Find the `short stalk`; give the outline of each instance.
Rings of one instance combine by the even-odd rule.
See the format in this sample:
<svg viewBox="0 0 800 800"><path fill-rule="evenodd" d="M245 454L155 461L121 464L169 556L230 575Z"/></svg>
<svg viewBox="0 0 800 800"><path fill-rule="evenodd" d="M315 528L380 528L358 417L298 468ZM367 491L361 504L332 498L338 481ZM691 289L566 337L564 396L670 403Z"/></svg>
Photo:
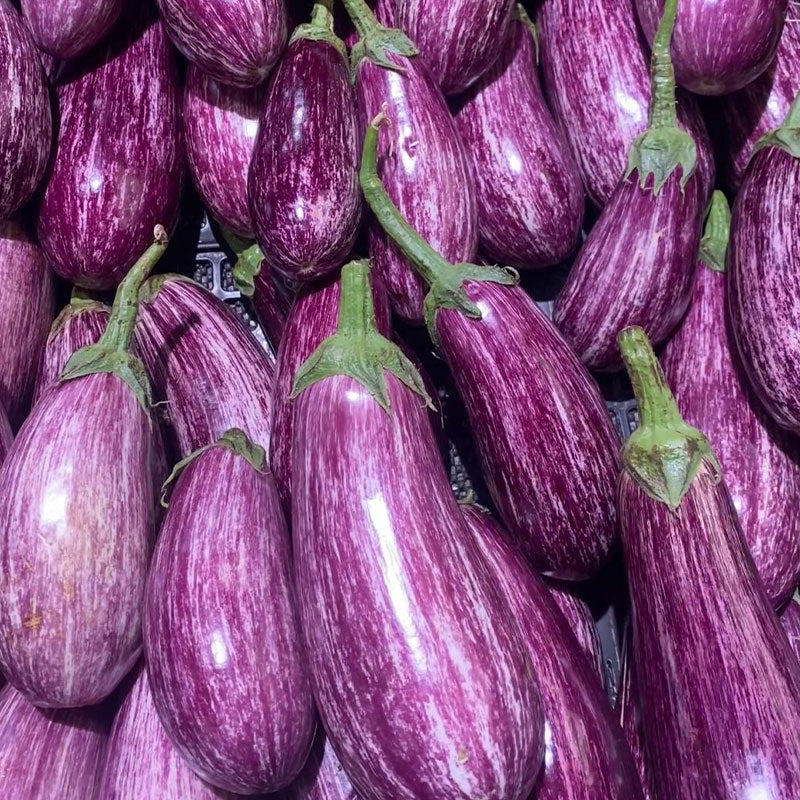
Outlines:
<svg viewBox="0 0 800 800"><path fill-rule="evenodd" d="M731 219L731 211L726 197L721 191L715 190L709 207L699 253L699 258L705 266L715 271L727 272L726 260L730 233Z"/></svg>
<svg viewBox="0 0 800 800"><path fill-rule="evenodd" d="M351 71L354 76L359 63L365 58L380 67L403 73L404 69L390 60L387 53L408 58L418 55L418 49L410 39L400 29L388 28L380 24L365 0L342 0L345 8L360 38L351 50Z"/></svg>
<svg viewBox="0 0 800 800"><path fill-rule="evenodd" d="M654 38L651 55L651 76L652 88L649 112L649 128L677 128L676 93L674 69L670 55L670 48L676 20L678 0L666 0L664 11Z"/></svg>
<svg viewBox="0 0 800 800"><path fill-rule="evenodd" d="M332 10L332 0L316 0L313 7L310 22L298 26L291 35L290 43L300 39L324 41L335 47L346 61L348 59L345 46L341 39L334 33L334 18Z"/></svg>

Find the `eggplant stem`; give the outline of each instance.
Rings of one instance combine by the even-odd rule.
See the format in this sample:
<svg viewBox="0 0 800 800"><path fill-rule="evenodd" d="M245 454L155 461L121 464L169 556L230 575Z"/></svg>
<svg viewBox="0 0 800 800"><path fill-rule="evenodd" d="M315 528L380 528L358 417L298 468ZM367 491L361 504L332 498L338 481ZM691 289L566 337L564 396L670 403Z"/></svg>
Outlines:
<svg viewBox="0 0 800 800"><path fill-rule="evenodd" d="M677 128L676 91L674 69L670 55L670 48L676 20L678 0L666 0L664 10L653 41L651 57L651 72L652 88L649 112L649 128Z"/></svg>
<svg viewBox="0 0 800 800"><path fill-rule="evenodd" d="M315 28L329 32L333 32L334 28L334 18L332 10L332 0L316 0L313 7L311 17L311 26Z"/></svg>
<svg viewBox="0 0 800 800"><path fill-rule="evenodd" d="M381 27L374 14L365 0L343 0L343 4L361 39L365 38L371 33L373 33Z"/></svg>
<svg viewBox="0 0 800 800"><path fill-rule="evenodd" d="M715 271L723 273L727 271L726 259L730 233L731 219L731 210L726 197L722 191L715 190L709 205L704 231L700 246L699 259L705 266Z"/></svg>

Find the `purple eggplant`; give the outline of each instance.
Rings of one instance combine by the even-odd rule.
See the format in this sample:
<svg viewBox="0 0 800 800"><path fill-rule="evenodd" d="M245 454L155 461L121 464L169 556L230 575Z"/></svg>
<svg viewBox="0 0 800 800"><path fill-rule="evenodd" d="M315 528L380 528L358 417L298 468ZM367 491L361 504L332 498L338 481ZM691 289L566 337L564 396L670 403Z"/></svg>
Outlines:
<svg viewBox="0 0 800 800"><path fill-rule="evenodd" d="M30 199L43 177L51 150L52 130L51 110L46 77L34 44L19 13L9 0L0 0L0 60L4 64L0 75L0 106L4 109L0 119L0 219L5 219L11 216Z"/></svg>
<svg viewBox="0 0 800 800"><path fill-rule="evenodd" d="M417 51L413 44L397 30L382 26L395 24L392 0L378 0L377 13L382 25L371 15L362 0L345 0L361 36L353 49L360 120L362 131L385 104L392 124L382 132L380 175L391 198L414 228L451 262L474 259L478 238L477 207L472 175L464 147L443 97L425 65L411 55ZM372 224L369 230L369 248L371 259L386 288L394 311L405 320L418 323L423 319L424 284L407 261L378 225Z"/></svg>
<svg viewBox="0 0 800 800"><path fill-rule="evenodd" d="M800 395L797 390L800 380L800 310L796 302L800 292L800 253L796 245L800 237L800 93L782 126L762 139L750 163L734 205L729 258L730 280L728 299L731 324L745 370L758 397L775 421L782 427L800 434Z"/></svg>
<svg viewBox="0 0 800 800"><path fill-rule="evenodd" d="M781 607L792 594L800 578L800 518L797 513L800 502L800 443L777 426L766 413L755 396L740 363L726 317L726 260L730 215L726 198L716 191L701 249L701 262L692 305L680 329L667 345L662 360L664 370L686 421L704 431L720 460L738 518L768 597L776 608Z"/></svg>
<svg viewBox="0 0 800 800"><path fill-rule="evenodd" d="M147 585L144 634L147 669L155 705L169 737L195 772L213 785L242 794L273 792L286 786L298 775L309 753L316 724L315 708L296 620L292 594L290 540L272 475L264 468L265 452L234 428L213 445L203 448L179 463L169 480L176 480L155 551Z"/></svg>
<svg viewBox="0 0 800 800"><path fill-rule="evenodd" d="M36 708L8 683L0 692L0 794L9 800L86 800L93 797L98 772L102 764L110 723L108 710L103 708L63 710L55 711Z"/></svg>
<svg viewBox="0 0 800 800"><path fill-rule="evenodd" d="M0 465L3 463L14 439L14 434L5 412L0 407ZM0 686L2 685L2 681L0 681Z"/></svg>
<svg viewBox="0 0 800 800"><path fill-rule="evenodd" d="M121 14L125 4L124 0L60 0L56 2L49 0L21 0L22 12L36 44L44 53L59 59L71 59L83 54L103 39L108 33Z"/></svg>
<svg viewBox="0 0 800 800"><path fill-rule="evenodd" d="M671 51L678 84L696 94L713 95L727 94L742 88L758 77L769 65L774 55L781 34L787 7L787 0L681 0ZM639 19L645 35L652 43L664 6L664 0L636 0Z"/></svg>
<svg viewBox="0 0 800 800"><path fill-rule="evenodd" d="M230 427L240 427L251 439L268 444L271 420L272 364L253 336L223 303L198 284L180 275L158 275L148 281L142 289L142 304L136 339L137 346L152 381L155 398L165 404L169 424L166 438L178 458L184 458L199 448L214 442Z"/></svg>
<svg viewBox="0 0 800 800"><path fill-rule="evenodd" d="M218 221L237 236L254 239L254 227L248 206L247 177L258 128L258 120L265 92L264 88L239 89L221 84L191 63L187 71L183 103L186 145L189 166L199 194L207 208Z"/></svg>
<svg viewBox="0 0 800 800"><path fill-rule="evenodd" d="M177 220L183 180L184 155L180 124L180 96L171 46L161 24L136 2L131 4L107 44L101 44L84 58L68 63L57 81L60 127L56 151L38 212L36 233L56 272L64 278L88 289L110 289L117 285L149 241L154 225L161 222L169 228Z"/></svg>
<svg viewBox="0 0 800 800"><path fill-rule="evenodd" d="M677 0L668 0L653 50L652 71L654 88L647 131L639 136L631 146L628 168L581 249L553 309L553 320L586 367L598 371L618 371L622 366L616 338L620 330L631 325L642 326L656 345L664 341L681 319L690 303L706 196L696 171L697 147L691 136L677 128L674 79L668 48L676 14Z"/></svg>
<svg viewBox="0 0 800 800"><path fill-rule="evenodd" d="M312 750L302 771L298 777L281 795L281 800L359 800L358 796L324 732L319 725Z"/></svg>
<svg viewBox="0 0 800 800"><path fill-rule="evenodd" d="M292 280L311 281L339 269L352 248L358 229L361 213L361 198L358 185L358 134L354 92L344 45L333 32L333 16L323 0L317 1L311 23L298 27L270 82L250 170L248 185L251 214L261 248L269 264Z"/></svg>
<svg viewBox="0 0 800 800"><path fill-rule="evenodd" d="M279 277L270 269L262 268L254 278L251 298L254 310L261 326L275 353L279 350L287 320L288 314L293 302L292 298L286 296L285 286Z"/></svg>
<svg viewBox="0 0 800 800"><path fill-rule="evenodd" d="M165 25L175 45L184 56L213 78L223 83L240 88L251 88L263 82L281 54L287 39L287 19L284 0L158 0L158 5Z"/></svg>
<svg viewBox="0 0 800 800"><path fill-rule="evenodd" d="M297 394L292 462L292 521L298 602L315 695L325 728L358 794L366 800L405 797L432 797L442 800L521 800L529 796L543 756L543 720L538 688L513 619L467 529L447 479L424 406L427 397L420 376L398 348L378 333L371 298L368 263L360 260L343 267L338 331L321 345L298 372L293 393Z"/></svg>
<svg viewBox="0 0 800 800"><path fill-rule="evenodd" d="M800 597L796 593L790 600L786 607L782 612L780 618L781 623L796 657L800 660Z"/></svg>
<svg viewBox="0 0 800 800"><path fill-rule="evenodd" d="M507 39L515 0L395 0L399 25L419 47L420 55L445 94L457 94L465 90L493 66L508 45Z"/></svg>
<svg viewBox="0 0 800 800"><path fill-rule="evenodd" d="M547 108L538 80L535 35L523 9L519 6L502 56L469 93L456 118L456 125L470 160L475 181L481 246L488 257L519 268L549 266L565 260L577 244L584 212L584 191L576 165Z"/></svg>
<svg viewBox="0 0 800 800"><path fill-rule="evenodd" d="M129 353L137 311L137 296L141 283L165 250L166 232L158 226L155 241L129 272L119 289L106 331L98 344L78 350L66 364L59 386L46 393L27 419L13 443L0 473L0 545L4 554L0 568L0 667L10 682L37 706L70 707L96 704L108 696L134 664L141 649L141 606L155 531L154 467L159 444L150 413L150 391L141 362Z"/></svg>
<svg viewBox="0 0 800 800"><path fill-rule="evenodd" d="M55 311L53 278L44 254L31 237L20 219L13 218L0 221L0 279L4 287L0 300L0 338L6 345L0 353L0 401L14 427L19 427L27 413L33 388L37 363L44 346Z"/></svg>
<svg viewBox="0 0 800 800"><path fill-rule="evenodd" d="M603 0L602 6L594 0L545 0L540 9L537 26L540 34L545 90L552 109L571 148L590 199L600 210L608 202L625 171L631 143L646 130L651 87L646 57L637 26L633 0ZM691 133L698 146L698 171L707 197L714 185L714 163L711 147L699 109L691 95L678 92L678 116L680 128Z"/></svg>
<svg viewBox="0 0 800 800"><path fill-rule="evenodd" d="M633 640L647 763L656 797L686 800L732 800L746 797L793 798L800 795L800 667L759 580L714 452L703 434L683 421L643 329L631 327L620 333L620 347L637 398L641 424L623 448L623 468L618 489L619 510L632 608Z"/></svg>

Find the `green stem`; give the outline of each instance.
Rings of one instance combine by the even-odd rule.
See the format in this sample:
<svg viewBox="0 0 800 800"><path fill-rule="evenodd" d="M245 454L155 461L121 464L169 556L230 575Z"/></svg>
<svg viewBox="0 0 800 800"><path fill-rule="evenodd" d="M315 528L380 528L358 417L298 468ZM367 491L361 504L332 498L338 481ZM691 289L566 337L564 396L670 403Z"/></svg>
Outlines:
<svg viewBox="0 0 800 800"><path fill-rule="evenodd" d="M388 54L409 58L418 55L418 49L402 30L392 28L388 28L380 24L372 11L364 0L343 0L346 9L359 35L359 39L353 47L351 53L351 72L353 77L360 62L365 59L382 68L403 74L406 69L390 59Z"/></svg>
<svg viewBox="0 0 800 800"><path fill-rule="evenodd" d="M670 48L677 15L677 0L666 0L663 14L659 23L653 42L651 58L651 68L652 90L649 114L649 128L677 128L677 120L674 70L670 54Z"/></svg>
<svg viewBox="0 0 800 800"><path fill-rule="evenodd" d="M363 336L369 333L378 333L373 298L370 284L369 265L368 261L352 261L342 269L340 281L340 297L337 333L344 335Z"/></svg>
<svg viewBox="0 0 800 800"><path fill-rule="evenodd" d="M242 295L252 298L255 288L255 280L262 268L264 257L259 245L254 241L244 239L234 234L225 227L221 227L221 232L225 241L236 257L236 261L232 269L232 277L235 285Z"/></svg>
<svg viewBox="0 0 800 800"><path fill-rule="evenodd" d="M377 31L381 27L376 17L365 0L343 0L343 4L361 39L365 39L368 35Z"/></svg>
<svg viewBox="0 0 800 800"><path fill-rule="evenodd" d="M312 9L311 22L312 27L329 32L333 32L334 28L334 17L332 11L332 0L316 0Z"/></svg>
<svg viewBox="0 0 800 800"><path fill-rule="evenodd" d="M726 197L721 191L717 190L713 193L706 220L704 232L701 242L699 256L704 265L713 270L720 272L726 272L726 258L729 240L731 220L731 211Z"/></svg>
<svg viewBox="0 0 800 800"><path fill-rule="evenodd" d="M784 121L783 126L789 128L800 128L800 91L796 96Z"/></svg>

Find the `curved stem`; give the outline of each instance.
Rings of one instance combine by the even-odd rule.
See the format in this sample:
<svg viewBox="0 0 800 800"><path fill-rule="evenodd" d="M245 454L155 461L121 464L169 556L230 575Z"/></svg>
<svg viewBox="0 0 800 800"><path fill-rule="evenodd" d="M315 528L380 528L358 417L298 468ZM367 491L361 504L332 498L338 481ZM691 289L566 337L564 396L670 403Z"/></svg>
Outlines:
<svg viewBox="0 0 800 800"><path fill-rule="evenodd" d="M674 70L670 55L670 47L676 20L678 0L666 0L663 13L653 41L651 60L651 70L652 90L649 114L649 128L658 128L677 127L677 120Z"/></svg>

